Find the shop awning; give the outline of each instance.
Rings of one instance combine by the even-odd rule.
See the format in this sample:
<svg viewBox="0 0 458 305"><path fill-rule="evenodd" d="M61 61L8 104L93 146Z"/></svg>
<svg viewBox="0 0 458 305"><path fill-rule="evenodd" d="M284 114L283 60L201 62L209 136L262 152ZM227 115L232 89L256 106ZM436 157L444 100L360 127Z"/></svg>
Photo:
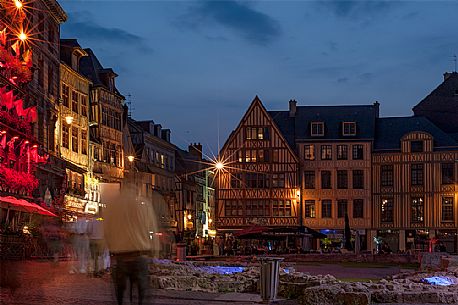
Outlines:
<svg viewBox="0 0 458 305"><path fill-rule="evenodd" d="M269 230L269 228L267 227L255 225L250 227L249 228L243 229L234 233L234 236L239 238L243 238L246 236L250 236L254 234L260 234Z"/></svg>
<svg viewBox="0 0 458 305"><path fill-rule="evenodd" d="M20 199L10 196L4 197L0 196L0 206L4 208L19 211L30 213L34 213L47 216L57 217L57 215L38 205L34 203L32 203L24 199Z"/></svg>

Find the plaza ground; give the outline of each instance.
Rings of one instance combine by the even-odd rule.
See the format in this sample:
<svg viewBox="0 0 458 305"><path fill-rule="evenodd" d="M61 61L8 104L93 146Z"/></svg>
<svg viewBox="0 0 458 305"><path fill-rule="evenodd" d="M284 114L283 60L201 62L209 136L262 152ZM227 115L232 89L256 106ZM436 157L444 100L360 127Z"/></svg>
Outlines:
<svg viewBox="0 0 458 305"><path fill-rule="evenodd" d="M61 262L57 265L49 262L27 261L14 264L13 269L17 271L20 285L12 297L9 289L0 288L0 304L15 305L33 305L44 304L55 305L59 304L84 305L88 304L101 305L116 305L110 275L106 274L101 278L95 278L80 274L69 274L71 262ZM261 300L259 295L240 293L228 293L224 294L188 291L155 290L151 289L148 294L148 301L144 304L171 305L194 305L259 304ZM388 266L369 264L342 263L338 264L314 264L308 263L296 266L296 270L317 274L324 274L329 273L344 280L372 279L376 280L391 274L398 273L401 269L397 266ZM297 305L295 300L281 300L278 305ZM131 304L126 294L125 304ZM133 305L135 303L135 292Z"/></svg>

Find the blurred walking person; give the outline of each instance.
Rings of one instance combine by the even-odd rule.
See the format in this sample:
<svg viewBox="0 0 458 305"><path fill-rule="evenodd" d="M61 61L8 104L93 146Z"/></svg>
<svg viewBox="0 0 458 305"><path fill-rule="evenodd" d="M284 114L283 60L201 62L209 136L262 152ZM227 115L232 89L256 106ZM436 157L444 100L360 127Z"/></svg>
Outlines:
<svg viewBox="0 0 458 305"><path fill-rule="evenodd" d="M112 275L115 288L116 298L119 305L123 304L124 295L128 282L130 283L131 301L132 303L132 287L136 284L138 291L138 305L144 304L145 296L146 291L149 285L148 277L149 273L148 263L153 251L159 249L157 238L154 237L157 227L153 208L153 204L160 204L164 203L164 199L158 192L154 191L151 198L142 198L137 196L135 186L127 184L121 188L121 194L117 196L110 194L110 198L106 198L107 206L104 212L104 229L106 242L113 259Z"/></svg>
<svg viewBox="0 0 458 305"><path fill-rule="evenodd" d="M86 273L88 268L89 250L89 241L87 233L88 231L88 220L84 217L78 217L77 221L72 224L73 235L72 240L74 251L76 255L76 259L74 263L73 267L70 273Z"/></svg>
<svg viewBox="0 0 458 305"><path fill-rule="evenodd" d="M99 277L103 275L104 271L103 256L105 248L103 222L102 218L95 218L90 221L88 226L89 244L91 255L91 260L93 264L91 269L94 277Z"/></svg>

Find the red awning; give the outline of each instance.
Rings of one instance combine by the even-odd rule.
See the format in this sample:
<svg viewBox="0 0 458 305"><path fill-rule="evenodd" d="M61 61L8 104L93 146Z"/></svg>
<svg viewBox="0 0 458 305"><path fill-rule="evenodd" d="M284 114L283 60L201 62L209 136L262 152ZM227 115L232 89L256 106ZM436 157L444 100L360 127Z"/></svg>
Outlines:
<svg viewBox="0 0 458 305"><path fill-rule="evenodd" d="M260 234L269 230L269 228L267 227L255 225L245 229L235 232L234 235L235 237L242 238L245 236L256 234Z"/></svg>
<svg viewBox="0 0 458 305"><path fill-rule="evenodd" d="M57 215L53 213L34 203L32 203L24 199L19 199L11 196L3 197L0 196L0 206L14 210L31 213L34 213L43 215L48 216L57 217Z"/></svg>

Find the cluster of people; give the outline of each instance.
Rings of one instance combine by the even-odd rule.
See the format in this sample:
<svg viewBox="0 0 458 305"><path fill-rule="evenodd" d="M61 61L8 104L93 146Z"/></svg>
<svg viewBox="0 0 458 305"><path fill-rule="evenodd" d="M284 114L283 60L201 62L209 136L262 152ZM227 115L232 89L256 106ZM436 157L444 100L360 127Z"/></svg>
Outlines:
<svg viewBox="0 0 458 305"><path fill-rule="evenodd" d="M104 240L103 218L95 218L87 219L84 217L79 217L77 221L68 223L68 230L73 248L73 264L69 273L89 273L96 277L100 277L110 266L110 258L109 251Z"/></svg>

